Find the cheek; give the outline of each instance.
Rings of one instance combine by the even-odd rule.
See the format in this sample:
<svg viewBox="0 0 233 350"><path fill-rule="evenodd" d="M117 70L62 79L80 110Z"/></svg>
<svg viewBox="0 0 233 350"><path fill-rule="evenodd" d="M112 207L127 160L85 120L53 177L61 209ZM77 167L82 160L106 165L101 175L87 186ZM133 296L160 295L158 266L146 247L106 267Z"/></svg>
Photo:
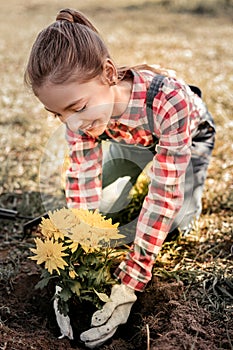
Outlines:
<svg viewBox="0 0 233 350"><path fill-rule="evenodd" d="M110 111L112 111L114 102L114 96L111 87L107 86L108 87L105 87L94 97L92 105L96 107L96 111L100 113L103 112L103 114L109 114Z"/></svg>
<svg viewBox="0 0 233 350"><path fill-rule="evenodd" d="M99 104L88 108L85 114L85 119L88 120L94 120L110 118L113 109L113 105L111 103L107 103L106 101Z"/></svg>

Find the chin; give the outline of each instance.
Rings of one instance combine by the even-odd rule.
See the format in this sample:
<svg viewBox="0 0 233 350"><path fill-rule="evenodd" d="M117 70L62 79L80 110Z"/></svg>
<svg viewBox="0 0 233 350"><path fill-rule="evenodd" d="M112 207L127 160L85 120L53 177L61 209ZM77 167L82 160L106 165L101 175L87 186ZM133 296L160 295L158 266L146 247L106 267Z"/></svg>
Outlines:
<svg viewBox="0 0 233 350"><path fill-rule="evenodd" d="M98 127L91 129L87 130L86 133L87 134L93 137L97 137L101 135L106 130L106 126L102 127L104 126L100 127L98 129Z"/></svg>

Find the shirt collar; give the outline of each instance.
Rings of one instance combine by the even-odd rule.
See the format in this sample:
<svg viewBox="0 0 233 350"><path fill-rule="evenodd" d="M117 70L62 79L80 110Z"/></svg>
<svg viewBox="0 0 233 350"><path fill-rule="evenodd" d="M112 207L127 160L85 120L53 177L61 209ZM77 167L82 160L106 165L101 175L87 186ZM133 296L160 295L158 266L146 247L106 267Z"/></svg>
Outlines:
<svg viewBox="0 0 233 350"><path fill-rule="evenodd" d="M128 123L130 118L133 118L137 116L141 115L143 108L145 104L147 91L147 84L145 79L142 74L141 74L137 71L130 69L131 73L132 73L133 79L132 90L130 100L128 106L126 110L122 115L118 117L113 118L119 120L117 121L124 124L124 121L127 121L127 125Z"/></svg>

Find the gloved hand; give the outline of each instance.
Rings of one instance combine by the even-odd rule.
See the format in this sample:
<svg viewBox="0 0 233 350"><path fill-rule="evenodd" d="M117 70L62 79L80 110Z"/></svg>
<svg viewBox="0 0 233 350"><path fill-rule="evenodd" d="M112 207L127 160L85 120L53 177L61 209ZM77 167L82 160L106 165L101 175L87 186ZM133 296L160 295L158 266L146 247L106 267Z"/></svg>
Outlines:
<svg viewBox="0 0 233 350"><path fill-rule="evenodd" d="M72 340L73 338L73 331L70 323L70 319L69 316L65 316L59 312L58 307L58 303L56 295L58 295L61 290L61 288L60 286L56 286L55 291L55 297L54 302L53 304L56 317L57 323L59 327L61 332L61 336L58 338L60 339L64 338L66 336L70 339Z"/></svg>
<svg viewBox="0 0 233 350"><path fill-rule="evenodd" d="M85 346L92 349L101 345L106 341L113 336L116 331L118 326L127 322L133 303L135 302L137 298L135 294L133 289L130 288L123 284L118 285L113 285L110 297L110 301L105 304L102 309L95 312L92 317L91 324L94 328L88 329L90 330L84 332L80 335L80 339L85 342Z"/></svg>
<svg viewBox="0 0 233 350"><path fill-rule="evenodd" d="M110 210L113 205L121 195L125 187L129 182L130 178L130 176L125 176L119 178L115 181L106 187L102 190L102 196L99 207L100 212L106 213L110 212Z"/></svg>

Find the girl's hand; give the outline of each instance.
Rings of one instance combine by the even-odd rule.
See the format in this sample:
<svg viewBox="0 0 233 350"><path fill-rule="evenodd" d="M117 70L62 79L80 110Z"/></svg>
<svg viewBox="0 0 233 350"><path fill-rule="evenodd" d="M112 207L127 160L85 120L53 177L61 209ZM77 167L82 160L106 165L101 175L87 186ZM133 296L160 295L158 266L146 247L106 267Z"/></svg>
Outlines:
<svg viewBox="0 0 233 350"><path fill-rule="evenodd" d="M137 298L133 290L125 285L121 284L122 285L113 285L110 297L110 301L105 304L102 309L95 312L92 317L91 325L94 327L85 332L80 335L80 339L85 342L85 346L92 349L101 345L113 336L116 331L118 326L127 322L133 303L135 302Z"/></svg>

